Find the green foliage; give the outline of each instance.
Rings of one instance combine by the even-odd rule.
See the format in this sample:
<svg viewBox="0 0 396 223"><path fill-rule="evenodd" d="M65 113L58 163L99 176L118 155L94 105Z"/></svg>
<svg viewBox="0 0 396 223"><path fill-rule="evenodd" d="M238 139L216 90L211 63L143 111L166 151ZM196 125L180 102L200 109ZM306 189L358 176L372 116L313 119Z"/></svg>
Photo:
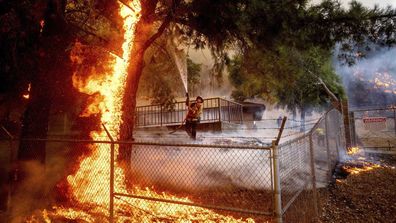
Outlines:
<svg viewBox="0 0 396 223"><path fill-rule="evenodd" d="M138 94L141 98L145 96L149 98L152 104L158 104L162 105L164 109L169 110L174 110L175 95L178 91L174 84L176 82L181 82L178 73L177 69L175 69L169 61L169 57L165 54L156 52L158 53L154 53L146 59L148 63L142 75L142 78L139 85L139 90Z"/></svg>
<svg viewBox="0 0 396 223"><path fill-rule="evenodd" d="M338 80L332 72L329 53L339 43L341 47L339 59L352 64L357 55L361 56L371 49L370 45L391 46L396 43L396 11L390 8L382 9L378 8L368 9L352 0L350 9L343 9L337 0L327 0L316 6L308 7L308 0L282 0L274 1L252 0L191 0L187 1L149 0L141 0L143 8L142 14L147 26L159 27L164 24L168 27L172 24L180 27L180 36L185 44L197 48L210 48L216 60L214 74L220 74L228 60L226 49L241 49L240 55L232 61L229 67L232 81L237 89L233 95L240 100L251 97L261 97L273 101L294 101L299 93L295 92L293 98L281 93L281 89L292 89L307 85L312 90L303 94L323 95L318 89L314 78L308 78L307 69L322 78L337 95L343 95ZM36 73L39 48L39 22L43 15L43 6L50 1L18 1L14 3L3 1L0 8L1 30L0 37L1 47L0 72L2 80L0 87L1 93L19 94L25 90L32 77L32 73ZM117 11L120 1L90 0L77 0L75 1L53 1L67 7L54 22L53 31L58 34L55 39L64 39L63 27L85 44L118 54L119 45L121 38L121 21ZM157 76L151 79L165 83L170 83L178 77L165 63L159 63L163 68L158 65L150 71ZM198 81L197 67L192 66L189 81L192 89ZM70 53L63 47L57 47L55 42L51 48L53 55ZM309 100L317 103L323 103L323 98L316 96ZM164 87L160 92L166 95L170 87ZM58 82L70 78L65 74ZM153 64L149 61L146 70ZM159 62L168 60L156 58ZM310 84L301 81L311 81Z"/></svg>
<svg viewBox="0 0 396 223"><path fill-rule="evenodd" d="M200 82L200 74L202 65L194 63L190 58L187 58L187 62L188 86L188 91L190 95L195 95L195 91L196 87Z"/></svg>
<svg viewBox="0 0 396 223"><path fill-rule="evenodd" d="M221 53L224 48L236 43L242 51L233 59L228 66L231 82L236 88L232 96L237 100L259 97L293 109L306 107L310 105L323 105L329 102L329 97L318 81L318 77L322 79L331 91L341 98L345 96L339 79L332 69L331 60L331 52L338 43L342 46L338 56L340 60L350 64L354 62L356 55L363 56L364 52L370 50L370 44L393 45L396 37L395 32L389 30L396 30L396 11L391 9L368 9L352 0L350 10L343 9L338 1L332 0L327 0L316 6L309 8L306 0L300 0L260 1L256 0L242 1L209 1L197 0L182 3L182 7L187 6L189 15L177 14L175 20L184 26L185 35L192 37L192 42L198 49L207 45L211 46L220 68L222 64L227 63L226 55Z"/></svg>
<svg viewBox="0 0 396 223"><path fill-rule="evenodd" d="M334 72L331 65L331 52L313 47L305 51L300 51L294 48L282 46L275 52L269 51L263 52L259 50L253 50L240 55L233 59L229 66L230 80L237 90L233 92L234 99L239 100L258 97L266 100L286 107L291 110L300 109L311 106L324 105L329 103L329 98L322 85L319 84L318 77L322 79L333 93L340 97L344 97L344 93L338 77Z"/></svg>
<svg viewBox="0 0 396 223"><path fill-rule="evenodd" d="M175 106L176 101L175 98L173 90L170 83L165 81L167 80L161 75L154 75L153 77L152 75L152 80L150 81L152 85L151 91L150 93L153 99L152 100L152 104L160 104L164 110L171 111L173 111Z"/></svg>
<svg viewBox="0 0 396 223"><path fill-rule="evenodd" d="M243 15L240 20L239 27L243 34L245 44L240 53L233 59L228 67L231 82L236 88L232 96L237 100L259 97L271 102L275 102L292 110L299 109L304 109L310 106L324 105L329 104L329 96L318 80L322 79L328 88L339 98L346 97L339 79L334 72L331 61L332 51L338 43L341 47L337 58L346 63L352 64L358 56L362 56L375 45L385 46L393 46L396 42L396 10L390 8L384 9L374 8L369 10L355 1L351 1L351 7L347 10L341 7L339 1L327 0L314 7L307 7L307 1L248 1L243 9Z"/></svg>

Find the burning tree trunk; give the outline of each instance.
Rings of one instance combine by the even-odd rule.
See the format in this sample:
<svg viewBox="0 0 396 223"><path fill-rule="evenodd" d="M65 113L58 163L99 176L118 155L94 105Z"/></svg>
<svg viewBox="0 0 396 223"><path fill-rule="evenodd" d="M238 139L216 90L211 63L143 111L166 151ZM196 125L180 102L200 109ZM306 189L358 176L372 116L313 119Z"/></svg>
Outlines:
<svg viewBox="0 0 396 223"><path fill-rule="evenodd" d="M144 54L145 52L157 38L159 38L164 31L169 25L172 18L172 12L168 13L167 17L164 18L162 23L158 28L156 32L154 33L156 26L152 18L155 12L156 6L158 1L148 1L142 0L141 3L142 10L141 12L142 16L136 26L134 45L131 54L131 61L128 68L128 72L126 81L126 85L123 97L122 116L122 121L120 127L120 140L133 140L133 133L135 121L136 96L139 82L144 66ZM127 162L130 160L130 155L131 147L123 146L120 150L120 159ZM176 8L180 1L174 1L173 3Z"/></svg>
<svg viewBox="0 0 396 223"><path fill-rule="evenodd" d="M133 131L135 119L136 98L139 81L142 74L143 69L144 65L144 53L146 49L142 48L145 46L142 43L146 42L149 38L149 34L151 30L144 22L142 18L136 25L136 31L134 45L131 55L131 61L128 68L128 72L126 81L126 85L123 97L122 114L122 121L120 127L120 140L133 140ZM130 154L130 149L125 146L121 148L120 153L121 159L126 161L129 160Z"/></svg>

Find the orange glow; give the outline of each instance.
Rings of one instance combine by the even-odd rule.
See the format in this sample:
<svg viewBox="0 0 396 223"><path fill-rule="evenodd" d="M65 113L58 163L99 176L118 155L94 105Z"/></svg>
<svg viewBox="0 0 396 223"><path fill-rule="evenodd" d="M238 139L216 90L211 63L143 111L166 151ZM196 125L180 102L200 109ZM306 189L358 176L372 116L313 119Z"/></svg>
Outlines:
<svg viewBox="0 0 396 223"><path fill-rule="evenodd" d="M381 89L386 93L392 94L395 93L396 85L396 80L387 72L382 73L376 72L375 75L374 80L369 82L375 83L374 84L374 88Z"/></svg>
<svg viewBox="0 0 396 223"><path fill-rule="evenodd" d="M351 147L347 149L347 153L348 155L352 155L356 154L360 151L359 147Z"/></svg>
<svg viewBox="0 0 396 223"><path fill-rule="evenodd" d="M25 99L29 99L30 97L31 83L29 83L28 86L27 93L26 93L21 96Z"/></svg>
<svg viewBox="0 0 396 223"><path fill-rule="evenodd" d="M92 96L90 103L80 116L99 115L102 123L107 127L113 138L119 138L119 127L121 123L121 111L123 94L125 86L128 63L131 59L130 54L134 39L135 26L139 19L140 8L139 1L134 1L131 5L134 11L121 4L120 14L124 19L124 42L122 46L123 51L122 58L114 57L108 63L109 73L98 74L94 69L87 78L83 78L76 73L72 77L74 87L80 91ZM61 217L79 222L107 222L109 216L110 194L110 144L90 144L91 153L82 157L77 172L67 177L67 181L71 189L72 202L75 206L71 208L54 207L49 214L46 210L42 218L52 217L57 218ZM243 220L218 214L208 209L174 204L122 197L114 200L115 217L114 222L161 222L162 218L175 220L175 222L255 222L251 219ZM148 188L127 188L125 181L125 174L123 169L115 163L115 180L114 185L116 193L132 194L156 198L169 199L177 201L193 202L187 198L180 198L168 194L155 192ZM91 131L90 136L95 140L108 139L105 130ZM84 63L77 55L71 55L71 60L78 63ZM119 149L115 147L116 157ZM82 44L76 43L76 48Z"/></svg>
<svg viewBox="0 0 396 223"><path fill-rule="evenodd" d="M363 172L367 172L373 170L377 168L379 168L382 166L375 164L370 165L361 167L353 167L345 168L347 169L345 170L351 174L358 174Z"/></svg>
<svg viewBox="0 0 396 223"><path fill-rule="evenodd" d="M45 23L45 21L44 20L40 20L40 33L42 33Z"/></svg>
<svg viewBox="0 0 396 223"><path fill-rule="evenodd" d="M140 17L127 7L121 4L121 15L124 19L124 42L122 46L123 52L122 58L117 57L108 62L111 68L110 73L100 74L93 71L86 81L84 80L75 73L72 78L73 84L79 91L93 96L91 102L81 115L86 117L95 114L100 115L102 124L108 127L114 138L118 138L118 130L121 120L122 95L125 86L126 72L130 58L131 46L133 45L135 25ZM91 145L90 147L92 154L81 161L78 172L74 175L67 178L69 184L72 188L74 197L80 202L85 203L93 203L100 206L105 210L109 203L110 168L109 167L110 160L109 145L101 145L101 149L96 145ZM126 193L126 187L124 184L124 174L121 168L117 167L115 175L119 182L115 186L119 192ZM105 130L91 132L90 135L94 140L107 139ZM135 0L134 8L137 13L141 10ZM75 56L71 59L76 60Z"/></svg>
<svg viewBox="0 0 396 223"><path fill-rule="evenodd" d="M376 89L380 89L384 91L384 93L392 94L396 94L396 81L390 73L386 71L384 72L377 72L372 75L372 79L371 80L367 79L364 73L360 70L355 70L353 74L355 78L360 80L361 81L368 81L368 82L373 84L373 88Z"/></svg>

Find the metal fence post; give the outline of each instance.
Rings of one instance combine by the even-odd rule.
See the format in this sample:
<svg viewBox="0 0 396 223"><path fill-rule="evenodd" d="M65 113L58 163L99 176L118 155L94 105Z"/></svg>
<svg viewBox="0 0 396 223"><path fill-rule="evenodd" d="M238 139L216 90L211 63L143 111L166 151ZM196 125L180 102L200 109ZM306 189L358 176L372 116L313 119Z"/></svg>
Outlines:
<svg viewBox="0 0 396 223"><path fill-rule="evenodd" d="M102 125L111 142L110 147L110 180L109 184L110 188L109 187L110 192L109 213L109 222L112 223L114 222L114 168L115 156L114 141L112 137L107 129L103 123Z"/></svg>
<svg viewBox="0 0 396 223"><path fill-rule="evenodd" d="M228 120L231 124L231 112L230 105L230 101L227 101L228 113Z"/></svg>
<svg viewBox="0 0 396 223"><path fill-rule="evenodd" d="M161 104L160 106L160 126L164 125L163 124L163 109Z"/></svg>
<svg viewBox="0 0 396 223"><path fill-rule="evenodd" d="M221 108L221 100L222 99L218 98L218 102L219 116L219 122L221 122L221 111L222 113Z"/></svg>
<svg viewBox="0 0 396 223"><path fill-rule="evenodd" d="M356 112L352 111L350 113L350 118L349 122L350 124L350 128L351 134L350 132L351 138L351 146L356 146L357 144L357 138L355 122L355 113Z"/></svg>
<svg viewBox="0 0 396 223"><path fill-rule="evenodd" d="M279 156L278 146L276 142L276 140L272 141L272 150L273 178L274 204L275 223L281 223L283 222L282 215L281 194L280 174L279 167L278 154Z"/></svg>
<svg viewBox="0 0 396 223"><path fill-rule="evenodd" d="M329 139L330 131L329 133L328 118L328 114L330 113L326 113L325 116L325 120L324 118L325 124L325 128L326 146L327 159L328 169L328 180L330 180L332 171L332 159L330 151Z"/></svg>
<svg viewBox="0 0 396 223"><path fill-rule="evenodd" d="M394 126L395 136L396 134L396 108L393 109L394 115Z"/></svg>
<svg viewBox="0 0 396 223"><path fill-rule="evenodd" d="M243 122L243 106L241 105L239 105L240 111L239 110L240 114L240 124L244 123Z"/></svg>
<svg viewBox="0 0 396 223"><path fill-rule="evenodd" d="M318 200L316 186L316 175L315 170L314 153L312 135L312 131L309 136L310 157L310 161L311 169L312 184L314 204L314 209L316 216L317 218L318 216Z"/></svg>

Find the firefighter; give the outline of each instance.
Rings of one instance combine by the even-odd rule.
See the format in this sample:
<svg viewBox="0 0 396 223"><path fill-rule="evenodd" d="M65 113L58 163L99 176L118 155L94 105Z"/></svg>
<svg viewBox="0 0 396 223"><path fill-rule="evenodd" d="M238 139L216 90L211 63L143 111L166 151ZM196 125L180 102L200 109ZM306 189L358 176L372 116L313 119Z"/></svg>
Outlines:
<svg viewBox="0 0 396 223"><path fill-rule="evenodd" d="M196 138L196 130L197 126L200 121L201 115L203 111L203 98L199 96L197 97L196 98L195 102L190 103L189 96L187 92L186 94L186 106L188 107L188 111L186 116L186 120L185 129L187 133L191 138L195 140Z"/></svg>

